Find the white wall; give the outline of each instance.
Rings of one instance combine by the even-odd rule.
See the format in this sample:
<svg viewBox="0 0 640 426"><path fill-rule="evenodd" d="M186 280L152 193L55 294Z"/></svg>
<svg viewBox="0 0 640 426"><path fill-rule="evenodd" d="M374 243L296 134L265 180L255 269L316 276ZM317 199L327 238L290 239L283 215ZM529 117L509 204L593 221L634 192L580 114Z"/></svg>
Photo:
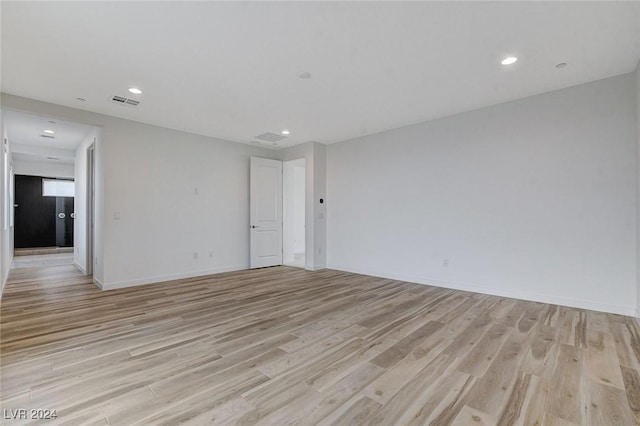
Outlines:
<svg viewBox="0 0 640 426"><path fill-rule="evenodd" d="M11 226L11 212L13 208L13 201L10 196L11 192L10 188L11 182L11 144L8 138L2 114L2 110L0 110L0 134L1 138L0 143L0 298L1 296L8 276L13 255L13 226ZM9 162L8 167L5 164L5 149L7 154Z"/></svg>
<svg viewBox="0 0 640 426"><path fill-rule="evenodd" d="M126 121L118 126L105 126L103 131L105 175L105 283L113 286L142 282L151 282L174 278L247 268L249 249L249 159L252 155L273 158L273 151ZM116 213L120 215L120 220L113 220Z"/></svg>
<svg viewBox="0 0 640 426"><path fill-rule="evenodd" d="M283 254L283 264L292 264L295 258L294 254L304 254L305 250L305 223L306 219L305 208L306 197L305 174L305 158L288 161L283 163Z"/></svg>
<svg viewBox="0 0 640 426"><path fill-rule="evenodd" d="M100 129L94 128L83 140L76 150L76 155L74 163L75 192L74 203L75 216L74 225L74 263L83 273L87 273L87 236L88 210L87 206L88 202L88 198L87 187L88 183L87 176L87 149L97 140Z"/></svg>
<svg viewBox="0 0 640 426"><path fill-rule="evenodd" d="M318 199L326 197L326 146L315 142L309 142L277 151L278 159L288 161L301 158L305 158L305 181L306 189L305 212L306 217L305 224L305 268L309 270L316 270L326 268L326 203L320 204Z"/></svg>
<svg viewBox="0 0 640 426"><path fill-rule="evenodd" d="M637 154L636 170L637 174L637 194L636 201L637 223L637 243L636 276L636 282L637 286L636 291L637 302L636 307L636 317L640 320L640 60L639 62L635 74L636 114L636 132L637 144L636 148Z"/></svg>
<svg viewBox="0 0 640 426"><path fill-rule="evenodd" d="M628 74L328 146L328 189L330 206L328 222L328 264L331 268L467 290L627 314L635 312L636 288L636 159L634 75Z"/></svg>
<svg viewBox="0 0 640 426"><path fill-rule="evenodd" d="M314 142L313 149L314 166L313 171L313 193L314 197L313 202L314 226L315 237L314 246L315 251L314 256L314 270L323 269L327 267L327 192L327 146Z"/></svg>
<svg viewBox="0 0 640 426"><path fill-rule="evenodd" d="M22 175L63 178L74 178L74 164L62 164L39 162L17 161L13 161L14 174Z"/></svg>
<svg viewBox="0 0 640 426"><path fill-rule="evenodd" d="M94 278L106 289L244 268L248 267L249 243L248 220L249 156L273 158L277 155L274 151L186 133L4 94L2 105L15 110L40 114L101 127L96 143L96 204L96 256L99 262L94 267Z"/></svg>
<svg viewBox="0 0 640 426"><path fill-rule="evenodd" d="M293 215L292 219L293 241L293 253L296 254L304 253L305 249L305 200L306 196L305 187L305 167L303 162L302 166L293 166L293 186L292 190L293 200Z"/></svg>

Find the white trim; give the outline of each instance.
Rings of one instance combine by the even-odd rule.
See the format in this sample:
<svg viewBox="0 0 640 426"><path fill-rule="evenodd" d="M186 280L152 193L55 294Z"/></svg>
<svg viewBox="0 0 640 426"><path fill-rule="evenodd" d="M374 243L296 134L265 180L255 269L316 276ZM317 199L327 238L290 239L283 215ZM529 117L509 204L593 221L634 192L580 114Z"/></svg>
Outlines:
<svg viewBox="0 0 640 426"><path fill-rule="evenodd" d="M109 290L132 287L149 284L154 284L181 279L192 278L222 273L227 272L231 272L250 269L248 264L223 267L209 270L207 270L175 274L130 280L104 284L94 278L94 282L103 290Z"/></svg>
<svg viewBox="0 0 640 426"><path fill-rule="evenodd" d="M373 276L398 280L420 284L491 295L545 303L604 312L630 316L638 318L636 307L614 305L578 299L568 298L533 292L507 290L461 283L456 283L434 280L426 278L393 273L352 268L339 265L329 265L328 268L341 271Z"/></svg>
<svg viewBox="0 0 640 426"><path fill-rule="evenodd" d="M2 298L3 292L11 269L12 259L9 263L9 266L1 279L0 286L0 301ZM13 256L10 258L13 259Z"/></svg>
<svg viewBox="0 0 640 426"><path fill-rule="evenodd" d="M105 288L103 283L98 279L97 279L94 275L93 280L94 285L95 285L102 290L106 289Z"/></svg>
<svg viewBox="0 0 640 426"><path fill-rule="evenodd" d="M83 275L87 275L87 273L85 269L79 264L74 260L73 264Z"/></svg>
<svg viewBox="0 0 640 426"><path fill-rule="evenodd" d="M313 265L310 267L304 269L311 271L316 271L320 270L327 269L327 266L321 265Z"/></svg>

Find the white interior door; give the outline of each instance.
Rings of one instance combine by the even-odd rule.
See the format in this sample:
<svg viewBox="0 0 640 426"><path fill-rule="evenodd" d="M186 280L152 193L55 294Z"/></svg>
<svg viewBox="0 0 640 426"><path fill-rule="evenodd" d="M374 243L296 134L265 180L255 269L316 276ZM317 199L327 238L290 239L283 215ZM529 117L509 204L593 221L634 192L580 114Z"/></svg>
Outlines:
<svg viewBox="0 0 640 426"><path fill-rule="evenodd" d="M253 157L251 157L250 162L250 267L255 268L282 265L282 161Z"/></svg>

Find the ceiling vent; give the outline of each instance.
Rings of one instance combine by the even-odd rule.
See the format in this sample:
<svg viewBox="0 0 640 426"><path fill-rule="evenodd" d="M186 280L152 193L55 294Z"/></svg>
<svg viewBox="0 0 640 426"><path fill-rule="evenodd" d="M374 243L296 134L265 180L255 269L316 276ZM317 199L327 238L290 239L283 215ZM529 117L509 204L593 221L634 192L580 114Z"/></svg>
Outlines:
<svg viewBox="0 0 640 426"><path fill-rule="evenodd" d="M269 142L277 142L281 140L286 138L287 137L281 135L268 132L267 132L260 135L253 137L256 139Z"/></svg>
<svg viewBox="0 0 640 426"><path fill-rule="evenodd" d="M140 101L120 96L115 95L112 97L112 101L118 104L133 106L138 106L140 103Z"/></svg>
<svg viewBox="0 0 640 426"><path fill-rule="evenodd" d="M40 137L44 138L55 139L55 136L43 134L41 134Z"/></svg>

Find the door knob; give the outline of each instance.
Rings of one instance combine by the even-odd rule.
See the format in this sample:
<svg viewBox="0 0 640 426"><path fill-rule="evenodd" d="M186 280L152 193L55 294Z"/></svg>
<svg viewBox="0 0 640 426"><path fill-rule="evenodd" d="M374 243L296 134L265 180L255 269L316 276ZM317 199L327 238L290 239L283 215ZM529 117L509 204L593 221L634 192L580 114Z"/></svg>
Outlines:
<svg viewBox="0 0 640 426"><path fill-rule="evenodd" d="M75 212L71 212L73 213L70 213L70 217L73 219L75 219Z"/></svg>
<svg viewBox="0 0 640 426"><path fill-rule="evenodd" d="M58 213L58 218L63 219L66 217L65 213L61 212L62 213Z"/></svg>

